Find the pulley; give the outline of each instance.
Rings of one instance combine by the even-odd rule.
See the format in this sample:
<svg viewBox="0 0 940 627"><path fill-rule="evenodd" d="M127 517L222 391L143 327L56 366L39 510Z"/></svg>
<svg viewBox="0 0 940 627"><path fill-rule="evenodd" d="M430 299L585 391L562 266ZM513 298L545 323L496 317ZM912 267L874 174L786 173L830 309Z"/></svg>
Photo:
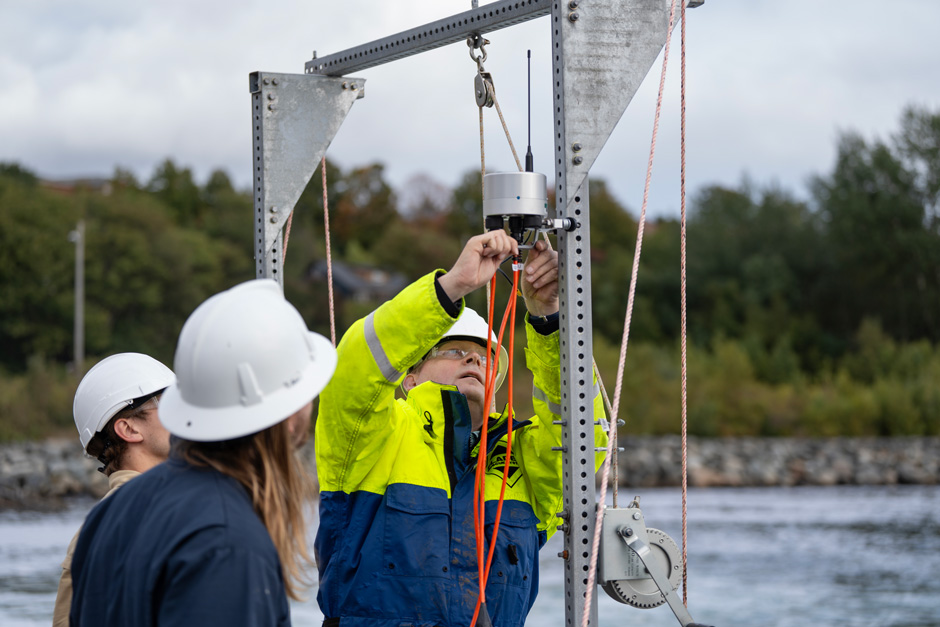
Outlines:
<svg viewBox="0 0 940 627"><path fill-rule="evenodd" d="M491 73L484 70L483 64L487 58L487 53L485 47L490 42L478 34L473 34L467 37L467 43L471 59L477 64L477 74L474 80L474 85L475 99L478 107L493 107L495 102L495 88L493 82ZM480 51L480 55L474 55L475 48Z"/></svg>

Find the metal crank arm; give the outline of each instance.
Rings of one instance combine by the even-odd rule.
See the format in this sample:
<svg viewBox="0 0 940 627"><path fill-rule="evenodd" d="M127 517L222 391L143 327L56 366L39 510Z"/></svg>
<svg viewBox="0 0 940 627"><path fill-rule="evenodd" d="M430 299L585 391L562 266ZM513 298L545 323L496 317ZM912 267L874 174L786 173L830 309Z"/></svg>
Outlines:
<svg viewBox="0 0 940 627"><path fill-rule="evenodd" d="M670 584L666 575L651 561L647 561L651 548L631 529L627 527L621 527L617 532L630 549L634 551L641 561L664 596L669 606L682 626L683 627L708 627L694 622L690 614Z"/></svg>

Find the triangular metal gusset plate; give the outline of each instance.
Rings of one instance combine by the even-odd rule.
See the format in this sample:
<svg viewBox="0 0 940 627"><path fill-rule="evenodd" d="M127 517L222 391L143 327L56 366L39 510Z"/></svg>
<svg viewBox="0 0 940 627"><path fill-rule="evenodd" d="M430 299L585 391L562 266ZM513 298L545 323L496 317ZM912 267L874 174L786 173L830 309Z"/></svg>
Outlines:
<svg viewBox="0 0 940 627"><path fill-rule="evenodd" d="M255 211L255 246L258 275L273 278L269 262L279 266L276 257L262 262L265 257L270 257L283 227L355 100L363 96L364 79L328 77L313 75L254 72L249 76L252 99L253 131L253 192Z"/></svg>
<svg viewBox="0 0 940 627"><path fill-rule="evenodd" d="M562 72L554 77L556 117L563 116L564 130L555 131L565 142L563 148L566 161L565 184L569 200L584 183L593 164L666 42L672 0L627 0L600 2L558 0L553 15L553 53L562 64ZM674 23L678 21L681 7L677 6Z"/></svg>

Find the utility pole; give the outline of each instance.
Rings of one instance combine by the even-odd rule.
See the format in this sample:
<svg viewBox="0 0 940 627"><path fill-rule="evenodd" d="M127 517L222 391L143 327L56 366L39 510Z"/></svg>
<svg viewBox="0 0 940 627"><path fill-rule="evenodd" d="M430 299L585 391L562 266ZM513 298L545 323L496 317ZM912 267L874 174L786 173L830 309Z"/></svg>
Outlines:
<svg viewBox="0 0 940 627"><path fill-rule="evenodd" d="M84 220L79 220L75 230L69 233L69 240L75 244L75 267L74 292L75 296L74 315L74 367L77 378L81 378L83 374L84 352L84 267L85 225Z"/></svg>

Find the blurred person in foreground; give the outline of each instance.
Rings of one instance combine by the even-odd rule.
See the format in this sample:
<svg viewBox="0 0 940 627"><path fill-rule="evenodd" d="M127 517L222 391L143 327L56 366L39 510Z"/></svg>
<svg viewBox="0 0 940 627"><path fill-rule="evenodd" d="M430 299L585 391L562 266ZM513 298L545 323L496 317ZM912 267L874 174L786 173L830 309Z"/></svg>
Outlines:
<svg viewBox="0 0 940 627"><path fill-rule="evenodd" d="M109 357L96 364L81 380L73 400L73 416L85 455L98 460L102 465L98 470L108 477L109 489L104 498L111 496L121 485L165 460L169 453L169 434L158 419L157 408L162 391L176 380L173 372L159 361L140 353L121 353ZM53 627L67 627L72 596L71 562L79 532L75 533L69 545L62 567L54 610Z"/></svg>
<svg viewBox="0 0 940 627"><path fill-rule="evenodd" d="M278 283L266 279L247 282L208 299L193 312L181 331L174 362L178 380L165 391L159 410L160 420L173 436L169 459L100 504L88 516L76 546L72 567L75 591L70 614L72 626L181 625L290 625L289 597L298 599L310 559L306 544L305 511L314 486L295 453L309 433L312 401L333 374L337 354L327 339L309 331L297 310L285 300Z"/></svg>

